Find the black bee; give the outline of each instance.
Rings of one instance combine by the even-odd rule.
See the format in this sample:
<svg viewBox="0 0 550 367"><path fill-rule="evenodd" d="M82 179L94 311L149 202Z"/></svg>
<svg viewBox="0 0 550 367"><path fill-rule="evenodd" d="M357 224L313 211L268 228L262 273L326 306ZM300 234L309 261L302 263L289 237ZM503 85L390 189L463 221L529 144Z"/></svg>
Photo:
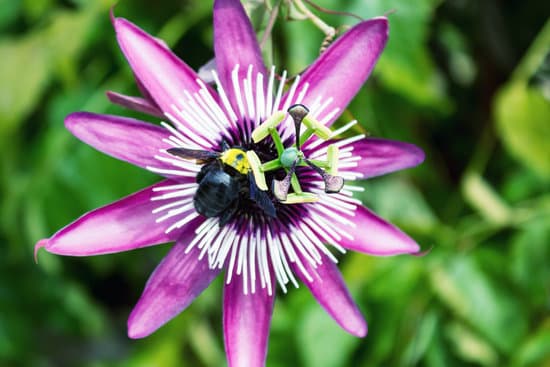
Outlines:
<svg viewBox="0 0 550 367"><path fill-rule="evenodd" d="M250 199L256 203L268 216L275 217L275 208L266 191L260 190L256 184L245 151L239 148L230 148L224 144L224 152L218 152L180 148L172 148L167 150L168 153L185 159L194 160L199 164L204 164L197 176L196 180L199 185L193 199L194 206L197 212L209 218L214 217L219 217L219 225L223 226L230 221L244 201Z"/></svg>

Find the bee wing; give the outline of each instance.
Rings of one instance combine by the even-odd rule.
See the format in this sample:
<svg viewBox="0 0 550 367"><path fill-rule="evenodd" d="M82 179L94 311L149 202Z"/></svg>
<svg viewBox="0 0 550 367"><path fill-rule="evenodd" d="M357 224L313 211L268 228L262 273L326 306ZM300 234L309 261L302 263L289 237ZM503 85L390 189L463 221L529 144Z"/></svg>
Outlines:
<svg viewBox="0 0 550 367"><path fill-rule="evenodd" d="M248 177L250 184L250 198L255 201L260 208L267 214L272 217L276 217L276 211L272 201L271 200L266 191L263 191L258 188L255 182L253 173L249 173Z"/></svg>
<svg viewBox="0 0 550 367"><path fill-rule="evenodd" d="M190 160L196 160L200 164L206 163L211 160L219 158L220 154L216 152L200 150L189 149L183 148L171 148L166 151L172 155L182 158Z"/></svg>

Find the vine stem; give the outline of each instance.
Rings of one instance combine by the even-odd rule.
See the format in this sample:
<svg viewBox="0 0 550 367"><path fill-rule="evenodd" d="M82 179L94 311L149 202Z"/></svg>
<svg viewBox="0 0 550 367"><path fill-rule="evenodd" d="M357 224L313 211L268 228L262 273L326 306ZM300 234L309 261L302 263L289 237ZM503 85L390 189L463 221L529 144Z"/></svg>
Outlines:
<svg viewBox="0 0 550 367"><path fill-rule="evenodd" d="M302 0L292 0L296 7L305 15L328 37L333 37L337 34L335 28L327 24L308 9L305 5Z"/></svg>

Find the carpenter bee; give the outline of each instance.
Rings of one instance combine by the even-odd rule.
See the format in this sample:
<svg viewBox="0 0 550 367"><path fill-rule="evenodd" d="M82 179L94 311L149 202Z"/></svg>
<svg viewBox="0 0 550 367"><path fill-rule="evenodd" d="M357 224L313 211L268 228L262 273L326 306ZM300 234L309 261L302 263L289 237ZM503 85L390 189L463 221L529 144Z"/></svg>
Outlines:
<svg viewBox="0 0 550 367"><path fill-rule="evenodd" d="M204 164L196 177L196 181L199 185L193 199L194 206L197 212L209 218L219 217L219 225L224 226L235 214L241 205L250 199L269 216L275 217L275 208L266 191L260 190L256 184L245 151L237 147L230 148L227 143L222 144L223 151L219 152L178 148L171 148L167 150L168 153L178 157L190 160L194 160L199 164Z"/></svg>

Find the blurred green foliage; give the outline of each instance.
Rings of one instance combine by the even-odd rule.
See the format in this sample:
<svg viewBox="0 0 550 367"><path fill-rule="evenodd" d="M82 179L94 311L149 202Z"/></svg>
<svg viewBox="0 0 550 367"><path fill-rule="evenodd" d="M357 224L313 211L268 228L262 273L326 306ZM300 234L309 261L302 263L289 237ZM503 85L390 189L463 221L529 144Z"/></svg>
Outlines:
<svg viewBox="0 0 550 367"><path fill-rule="evenodd" d="M391 39L372 77L343 116L342 121L357 118L369 134L416 143L426 151L427 161L419 168L367 181L361 200L414 237L429 251L424 257L375 258L351 253L341 258L341 267L350 288L370 324L367 339L353 338L338 328L303 287L278 298L273 321L268 358L268 366L342 367L347 366L550 366L550 113L548 65L550 57L550 5L540 2L453 0L319 0L317 4L329 9L351 12L366 18L390 12ZM221 366L225 364L221 326L221 281L215 282L188 310L147 339L135 341L126 337L126 319L147 278L168 248L164 246L93 258L61 258L41 251L38 264L33 263L33 245L83 213L158 180L154 175L105 156L78 141L63 128L64 115L79 110L129 115L128 111L109 105L103 93L108 90L137 94L132 75L116 45L108 14L113 1L55 0L0 0L0 247L0 366L146 366ZM196 70L212 57L211 1L166 1L124 0L119 2L115 11L163 39ZM280 15L264 51L270 60L296 74L316 58L324 36L309 20L290 20L300 14L286 4L280 4ZM247 1L261 36L269 16L262 1ZM330 25L338 27L355 23L356 19L311 9Z"/></svg>

